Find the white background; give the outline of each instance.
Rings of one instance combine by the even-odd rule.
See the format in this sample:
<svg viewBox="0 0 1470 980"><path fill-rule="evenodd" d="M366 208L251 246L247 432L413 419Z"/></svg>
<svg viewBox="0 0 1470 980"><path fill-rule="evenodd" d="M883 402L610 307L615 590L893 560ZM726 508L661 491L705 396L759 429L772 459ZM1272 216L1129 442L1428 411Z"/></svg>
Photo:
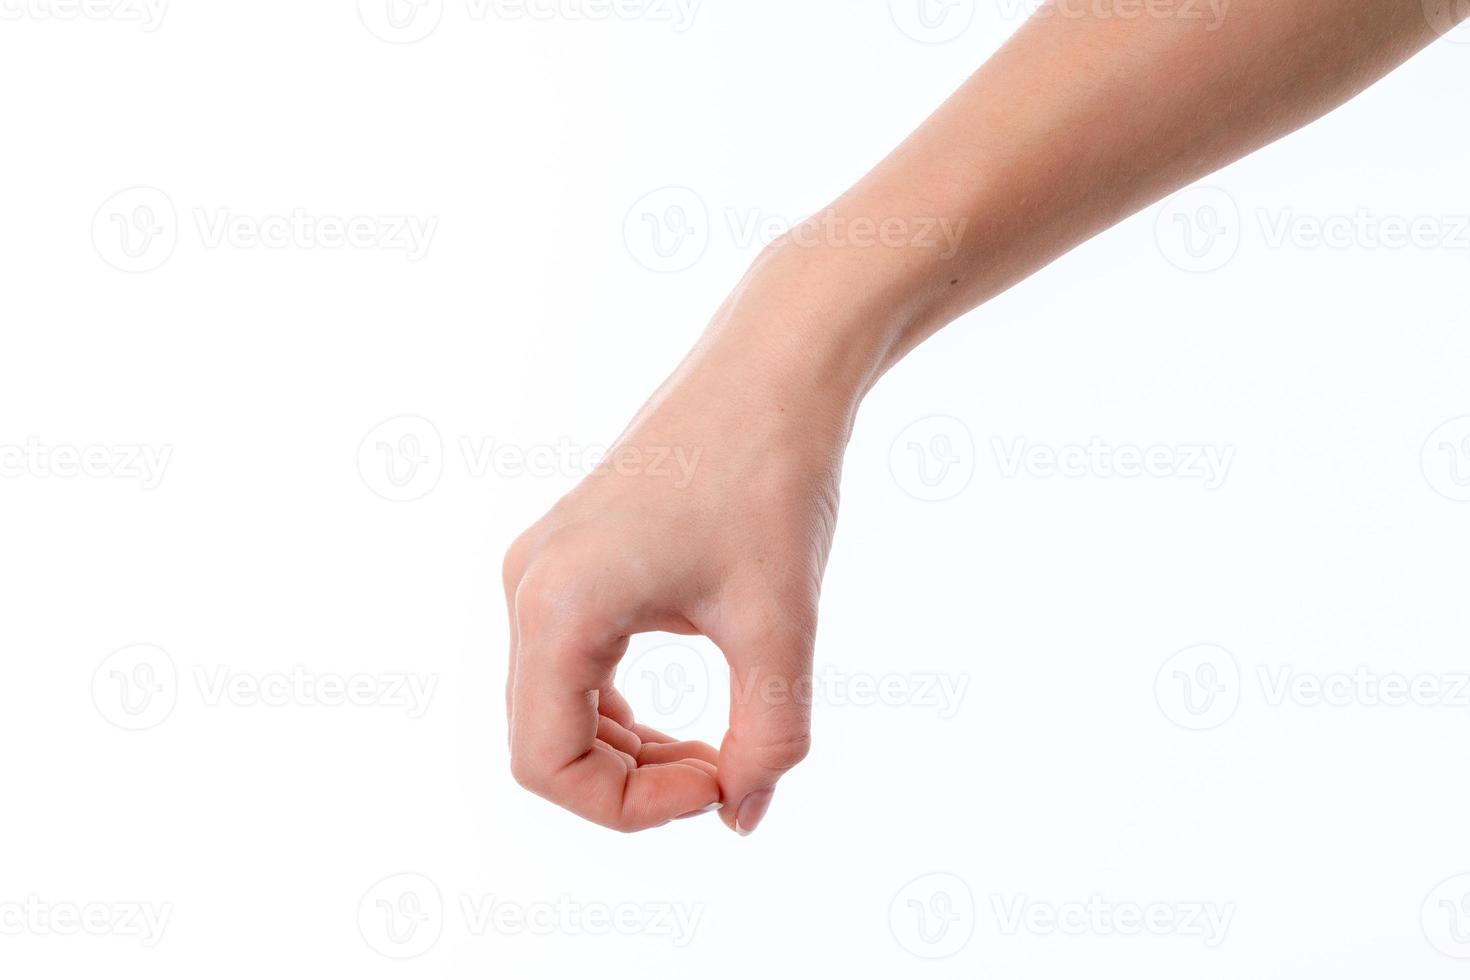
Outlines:
<svg viewBox="0 0 1470 980"><path fill-rule="evenodd" d="M1465 35L1451 37L1330 118L1128 221L947 330L894 371L868 399L846 462L842 519L823 597L814 755L784 782L762 830L743 841L707 817L628 838L583 823L516 788L504 752L501 554L508 540L575 482L583 463L547 453L602 447L681 354L761 244L744 233L752 216L777 229L821 207L910 130L1019 24L1023 5L960 2L923 27L905 0L734 3L628 8L607 17L432 2L396 31L377 2L172 3L151 23L121 0L86 14L38 0L6 0L0 34L5 130L0 348L0 602L6 630L0 721L7 770L0 814L0 970L8 976L604 976L1235 977L1462 977L1470 950L1470 871L1465 556L1470 553L1470 253ZM628 669L634 702L684 733L719 738L725 676L712 650L641 636ZM1164 447L1152 475L1125 476L1100 463L1050 471L1043 455L1094 441L1108 451ZM1355 685L1319 704L1306 686L1360 670L1420 685L1410 704ZM1160 916L1162 936L1088 918L1049 930L1046 917L1085 903ZM1231 459L1215 487L1186 464L1207 448ZM1419 217L1421 241L1387 248L1378 233ZM1196 908L1229 918L1223 936L1189 923ZM407 217L431 232L416 250L394 229ZM129 923L143 905L167 921L160 935ZM94 935L68 927L68 910L95 917ZM345 704L332 704L333 684L367 685ZM1312 228L1347 229L1334 246L1313 240ZM948 706L928 687L941 681L964 694ZM324 246L353 217L356 243Z"/></svg>

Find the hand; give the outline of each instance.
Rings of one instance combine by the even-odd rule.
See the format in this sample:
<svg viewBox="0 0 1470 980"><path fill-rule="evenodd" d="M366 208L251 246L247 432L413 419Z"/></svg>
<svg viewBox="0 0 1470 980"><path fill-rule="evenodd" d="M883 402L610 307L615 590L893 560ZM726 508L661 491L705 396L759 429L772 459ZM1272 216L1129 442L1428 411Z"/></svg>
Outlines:
<svg viewBox="0 0 1470 980"><path fill-rule="evenodd" d="M637 417L598 469L515 542L506 557L504 581L512 631L508 698L512 772L522 786L590 820L621 831L637 831L721 806L724 823L744 834L753 831L764 815L777 780L806 756L810 742L810 683L819 589L835 526L840 462L850 418L848 401L796 375L822 367L808 356L760 340L780 318L790 320L779 286L745 284L687 360ZM633 633L648 631L706 635L722 650L730 666L732 695L729 729L719 750L702 742L678 741L637 723L627 702L614 688L614 672Z"/></svg>

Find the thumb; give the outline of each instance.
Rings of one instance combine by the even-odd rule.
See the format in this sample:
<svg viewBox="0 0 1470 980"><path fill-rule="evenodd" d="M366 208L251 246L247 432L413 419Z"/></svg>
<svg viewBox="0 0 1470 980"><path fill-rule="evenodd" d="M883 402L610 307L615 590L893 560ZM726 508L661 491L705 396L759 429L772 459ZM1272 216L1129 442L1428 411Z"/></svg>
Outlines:
<svg viewBox="0 0 1470 980"><path fill-rule="evenodd" d="M722 801L721 820L743 836L753 832L766 814L778 779L804 759L810 748L813 630L803 628L762 626L734 630L728 637L713 637L729 661L732 688L729 727L721 748L717 769Z"/></svg>

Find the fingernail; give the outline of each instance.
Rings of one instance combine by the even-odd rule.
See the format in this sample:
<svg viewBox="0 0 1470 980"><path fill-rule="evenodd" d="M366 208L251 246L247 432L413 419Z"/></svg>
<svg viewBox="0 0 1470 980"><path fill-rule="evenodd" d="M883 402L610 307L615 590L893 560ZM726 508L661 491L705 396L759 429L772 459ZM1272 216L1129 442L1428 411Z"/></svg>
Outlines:
<svg viewBox="0 0 1470 980"><path fill-rule="evenodd" d="M685 819L690 818L721 809L723 804L717 801L702 808L681 815L674 819Z"/></svg>
<svg viewBox="0 0 1470 980"><path fill-rule="evenodd" d="M773 790L764 790L748 794L741 802L737 812L736 825L737 832L742 836L747 836L754 832L766 813L773 796Z"/></svg>

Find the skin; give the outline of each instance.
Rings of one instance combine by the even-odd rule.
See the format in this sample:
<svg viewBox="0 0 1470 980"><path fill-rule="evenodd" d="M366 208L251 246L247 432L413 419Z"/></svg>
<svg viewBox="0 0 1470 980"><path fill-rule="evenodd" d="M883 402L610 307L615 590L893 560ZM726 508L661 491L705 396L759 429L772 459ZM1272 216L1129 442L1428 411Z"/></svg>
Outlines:
<svg viewBox="0 0 1470 980"><path fill-rule="evenodd" d="M504 560L504 582L511 628L508 697L512 773L522 786L587 819L621 831L637 831L716 807L730 829L750 833L763 817L778 779L805 758L810 744L810 681L820 587L836 523L841 462L858 406L877 378L927 336L1138 209L1328 112L1410 57L1470 13L1463 0L1236 0L1221 20L1190 15L1203 7L1174 0L1156 5L1071 2L1043 8L904 143L818 217L763 252L714 317L701 339L627 427L604 464L515 541ZM720 747L675 740L637 724L612 679L632 634L649 631L703 634L720 646L732 671L730 727ZM673 450L697 461L690 475L657 462ZM923 230L940 224L959 233L955 248ZM869 241L876 226L892 232L876 245Z"/></svg>

